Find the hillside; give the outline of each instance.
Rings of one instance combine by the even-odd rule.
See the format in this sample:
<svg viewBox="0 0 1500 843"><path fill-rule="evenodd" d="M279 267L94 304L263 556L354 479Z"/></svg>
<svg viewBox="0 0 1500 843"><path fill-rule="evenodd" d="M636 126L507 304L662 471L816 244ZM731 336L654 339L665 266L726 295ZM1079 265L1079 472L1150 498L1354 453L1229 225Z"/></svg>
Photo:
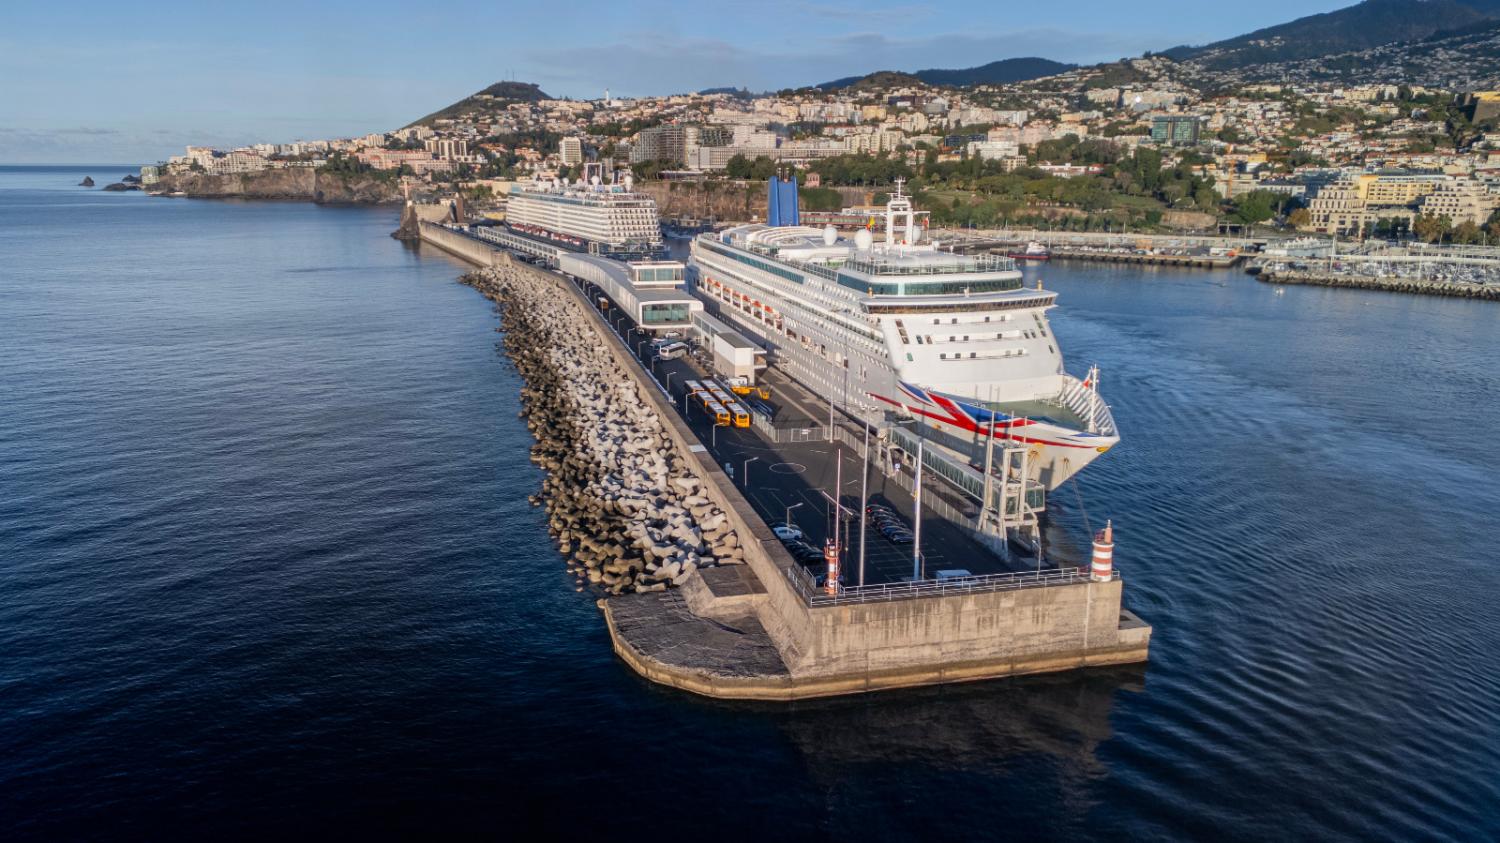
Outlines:
<svg viewBox="0 0 1500 843"><path fill-rule="evenodd" d="M1215 82L1224 87L1247 82L1277 82L1300 83L1337 82L1353 84L1413 84L1457 90L1491 89L1500 86L1500 20L1489 20L1454 31L1441 32L1422 39L1381 45L1377 47L1298 60L1252 63L1230 70L1205 70L1202 80Z"/></svg>
<svg viewBox="0 0 1500 843"><path fill-rule="evenodd" d="M1442 32L1459 29L1500 17L1500 0L1365 0L1359 4L1331 12L1313 15L1200 47L1181 46L1165 51L1164 55L1179 61L1190 60L1208 70L1229 70L1255 65L1311 59L1369 49L1390 43L1416 41Z"/></svg>
<svg viewBox="0 0 1500 843"><path fill-rule="evenodd" d="M533 83L502 81L491 85L440 110L414 121L409 126L428 125L439 119L450 118L463 113L484 113L492 111L503 111L510 103L523 102L538 102L552 98Z"/></svg>
<svg viewBox="0 0 1500 843"><path fill-rule="evenodd" d="M981 66L963 69L935 69L919 70L914 75L928 84L962 86L985 84L1005 84L1030 80L1055 75L1073 69L1077 66L1037 57L1023 57L998 60Z"/></svg>
<svg viewBox="0 0 1500 843"><path fill-rule="evenodd" d="M986 84L1004 84L1027 81L1064 72L1077 66L1036 57L1003 59L976 67L957 69L926 69L910 73L891 71L882 71L862 76L847 77L816 85L818 89L831 90L853 87L888 87L893 85L925 83L930 85L967 86Z"/></svg>

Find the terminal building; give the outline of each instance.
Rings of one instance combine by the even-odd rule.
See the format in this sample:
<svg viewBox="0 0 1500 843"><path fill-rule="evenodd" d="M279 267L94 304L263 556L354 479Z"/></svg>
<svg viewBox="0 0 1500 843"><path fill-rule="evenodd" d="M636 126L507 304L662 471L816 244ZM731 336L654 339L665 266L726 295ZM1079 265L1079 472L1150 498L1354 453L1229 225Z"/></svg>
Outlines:
<svg viewBox="0 0 1500 843"><path fill-rule="evenodd" d="M557 267L561 272L593 284L607 296L610 301L643 329L656 333L679 331L685 336L693 327L693 317L703 311L703 303L683 288L685 267L681 262L661 261L627 263L598 256L563 252L556 257Z"/></svg>

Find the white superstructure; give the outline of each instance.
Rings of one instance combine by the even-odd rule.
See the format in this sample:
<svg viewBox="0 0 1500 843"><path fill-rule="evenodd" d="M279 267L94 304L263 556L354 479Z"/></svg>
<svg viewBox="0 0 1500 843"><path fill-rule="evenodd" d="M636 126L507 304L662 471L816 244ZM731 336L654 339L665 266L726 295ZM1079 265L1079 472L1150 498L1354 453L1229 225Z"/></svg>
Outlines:
<svg viewBox="0 0 1500 843"><path fill-rule="evenodd" d="M600 252L647 252L660 250L663 242L655 200L649 195L633 192L630 184L590 184L579 181L571 185L563 181L536 182L519 187L509 194L506 211L506 224L523 232L547 235Z"/></svg>
<svg viewBox="0 0 1500 843"><path fill-rule="evenodd" d="M831 228L748 225L696 237L692 246L695 292L716 307L720 316L767 346L777 367L851 411L876 419L887 408L919 417L927 426L966 441L992 436L1026 444L1035 478L1052 490L1119 441L1112 415L1097 393L1097 375L1084 381L1067 374L1046 314L1055 304L1055 292L1023 287L1021 274L1009 257L953 255L923 240L923 227L899 185L887 206L880 243L869 229L843 239Z"/></svg>

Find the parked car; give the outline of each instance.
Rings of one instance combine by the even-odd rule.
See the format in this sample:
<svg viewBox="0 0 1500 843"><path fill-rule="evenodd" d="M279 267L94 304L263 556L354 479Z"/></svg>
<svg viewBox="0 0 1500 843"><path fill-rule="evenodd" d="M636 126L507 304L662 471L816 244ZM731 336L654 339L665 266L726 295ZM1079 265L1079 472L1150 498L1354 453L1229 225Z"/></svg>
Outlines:
<svg viewBox="0 0 1500 843"><path fill-rule="evenodd" d="M785 542L798 541L804 538L803 532L798 528L782 524L776 524L771 526L771 530L781 541Z"/></svg>
<svg viewBox="0 0 1500 843"><path fill-rule="evenodd" d="M946 569L937 571L934 576L937 581L941 582L951 580L965 579L974 576L968 569Z"/></svg>
<svg viewBox="0 0 1500 843"><path fill-rule="evenodd" d="M867 504L865 511L868 516L875 516L881 514L895 515L894 509L886 506L877 504Z"/></svg>

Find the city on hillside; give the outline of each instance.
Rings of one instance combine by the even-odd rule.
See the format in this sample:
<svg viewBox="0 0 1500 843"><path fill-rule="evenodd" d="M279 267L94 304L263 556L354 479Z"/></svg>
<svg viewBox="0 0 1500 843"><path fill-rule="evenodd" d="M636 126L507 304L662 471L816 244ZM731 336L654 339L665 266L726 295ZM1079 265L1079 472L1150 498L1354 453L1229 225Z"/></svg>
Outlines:
<svg viewBox="0 0 1500 843"><path fill-rule="evenodd" d="M731 90L637 98L555 99L530 84L502 82L403 128L351 138L261 144L226 151L197 146L141 172L147 190L177 190L183 178L298 167L383 181L395 192L454 187L480 207L503 208L505 194L520 180L579 179L585 162L598 162L607 180L629 171L638 185L660 180L702 183L760 181L786 167L799 174L806 209L831 212L877 203L895 178L905 178L935 226L984 228L1015 225L1062 231L1239 232L1256 227L1363 238L1483 245L1500 236L1500 92L1447 90L1417 85L1206 81L1165 56L1150 56L1008 84L934 85L905 74L878 74L840 84L756 95ZM663 215L715 217L713 207L667 204Z"/></svg>

